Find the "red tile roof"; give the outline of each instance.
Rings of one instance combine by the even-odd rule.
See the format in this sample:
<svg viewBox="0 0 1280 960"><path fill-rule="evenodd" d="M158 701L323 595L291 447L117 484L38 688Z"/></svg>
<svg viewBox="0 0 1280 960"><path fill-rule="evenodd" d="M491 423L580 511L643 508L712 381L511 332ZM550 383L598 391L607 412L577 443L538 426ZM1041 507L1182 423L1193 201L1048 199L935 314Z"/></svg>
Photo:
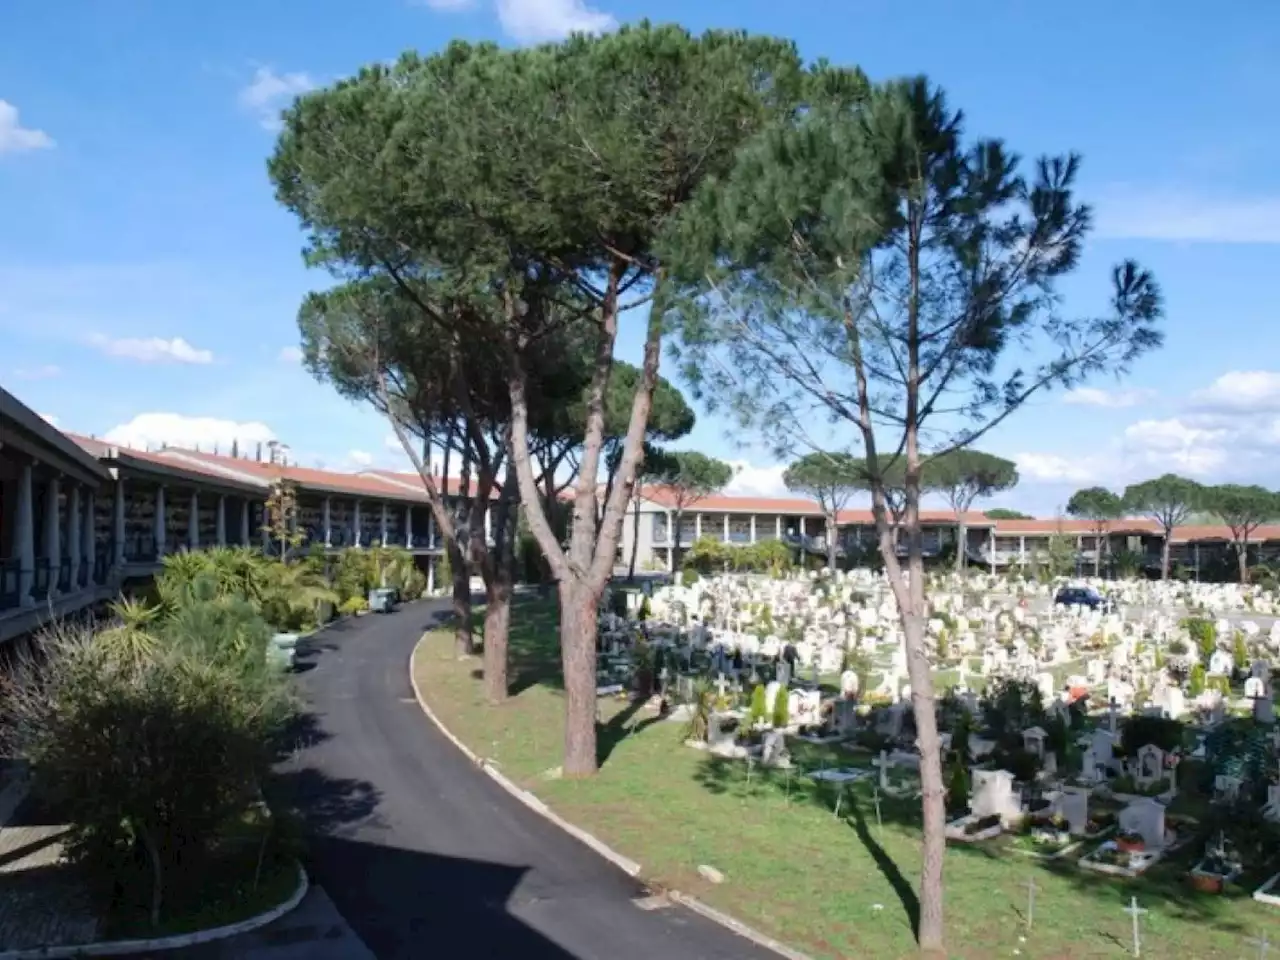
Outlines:
<svg viewBox="0 0 1280 960"><path fill-rule="evenodd" d="M685 510L700 512L740 512L822 517L822 511L814 500L802 498L762 497L750 497L720 494L704 498ZM656 485L643 488L642 495L646 500L669 509L674 507L676 499L670 488ZM841 524L871 524L873 520L870 509L846 509L838 512L837 521ZM927 523L955 523L955 513L949 510L921 510L921 519ZM990 527L995 523L980 512L972 511L965 514L966 525L970 527Z"/></svg>

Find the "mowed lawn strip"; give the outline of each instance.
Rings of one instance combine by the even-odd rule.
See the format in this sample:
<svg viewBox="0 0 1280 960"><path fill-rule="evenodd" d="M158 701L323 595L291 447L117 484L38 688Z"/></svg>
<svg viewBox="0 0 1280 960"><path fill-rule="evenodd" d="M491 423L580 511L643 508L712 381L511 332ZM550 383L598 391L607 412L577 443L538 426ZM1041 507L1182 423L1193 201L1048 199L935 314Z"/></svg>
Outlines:
<svg viewBox="0 0 1280 960"><path fill-rule="evenodd" d="M716 760L683 745L684 723L663 721L614 699L601 704L601 772L591 780L556 779L562 746L563 700L554 601L521 600L512 615L511 670L513 697L499 709L484 702L477 658L457 660L448 628L425 634L415 662L419 687L443 722L471 748L563 815L643 866L643 878L658 886L679 889L816 958L895 958L915 955L911 916L919 864L918 802L881 801L883 825L878 827L869 785L849 791L836 818L832 788L817 789L799 773L752 771L750 784L745 763ZM1215 897L1193 892L1184 874L1198 849L1187 850L1136 881L1115 882L1077 868L1072 860L1049 865L1017 854L997 842L974 847L949 847L946 873L948 944L953 957L1115 958L1132 954L1131 918L1122 911L1134 894L1149 912L1142 917L1143 957L1235 958L1258 954L1246 941L1263 933L1280 943L1280 911L1251 901L1252 881L1231 895ZM793 743L793 753L806 769L820 764L819 752ZM867 765L869 756L828 754L827 765ZM725 883L709 884L696 871L701 863L722 871ZM1033 926L1027 930L1028 885L1036 883Z"/></svg>

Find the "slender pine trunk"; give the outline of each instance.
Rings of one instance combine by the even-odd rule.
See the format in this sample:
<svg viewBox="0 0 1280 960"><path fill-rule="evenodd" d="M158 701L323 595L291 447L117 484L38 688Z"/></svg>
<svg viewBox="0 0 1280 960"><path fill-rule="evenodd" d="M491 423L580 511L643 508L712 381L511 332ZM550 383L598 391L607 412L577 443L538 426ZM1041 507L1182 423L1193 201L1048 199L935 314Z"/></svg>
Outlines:
<svg viewBox="0 0 1280 960"><path fill-rule="evenodd" d="M561 581L559 591L562 662L565 685L565 716L563 777L588 777L596 773L598 766L596 739L597 698L596 693L596 611L599 598L583 582Z"/></svg>
<svg viewBox="0 0 1280 960"><path fill-rule="evenodd" d="M1246 539L1245 541L1239 544L1237 550L1238 558L1239 582L1243 585L1249 583L1248 547L1248 543Z"/></svg>
<svg viewBox="0 0 1280 960"><path fill-rule="evenodd" d="M966 565L967 531L962 512L957 519L957 531L956 554L954 563L956 573L962 572Z"/></svg>
<svg viewBox="0 0 1280 960"><path fill-rule="evenodd" d="M1161 580L1167 580L1169 576L1171 548L1171 530L1166 530L1163 540L1161 555Z"/></svg>
<svg viewBox="0 0 1280 960"><path fill-rule="evenodd" d="M638 543L641 526L641 517L639 500L636 500L633 532L633 538L629 563L628 581L633 583L635 579L638 551Z"/></svg>
<svg viewBox="0 0 1280 960"><path fill-rule="evenodd" d="M827 518L827 565L833 572L836 568L838 560L838 540L837 538L838 530L836 522L836 515L833 511Z"/></svg>
<svg viewBox="0 0 1280 960"><path fill-rule="evenodd" d="M459 544L451 541L447 545L452 581L452 608L455 626L455 650L458 657L469 656L474 653L474 645L472 633L473 623L473 613L471 604L469 568Z"/></svg>

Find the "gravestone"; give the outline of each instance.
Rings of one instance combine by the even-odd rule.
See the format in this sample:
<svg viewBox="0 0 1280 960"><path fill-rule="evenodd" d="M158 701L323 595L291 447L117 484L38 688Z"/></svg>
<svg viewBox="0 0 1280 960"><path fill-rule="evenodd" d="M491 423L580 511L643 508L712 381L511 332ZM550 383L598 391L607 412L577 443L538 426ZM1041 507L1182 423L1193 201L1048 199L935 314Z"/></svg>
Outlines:
<svg viewBox="0 0 1280 960"><path fill-rule="evenodd" d="M859 683L857 674L851 670L846 670L841 674L840 681L841 693L844 698L849 699L857 696L859 689Z"/></svg>
<svg viewBox="0 0 1280 960"><path fill-rule="evenodd" d="M767 767L784 767L790 764L789 756L785 743L785 733L780 730L770 730L764 734L762 747L761 764Z"/></svg>
<svg viewBox="0 0 1280 960"><path fill-rule="evenodd" d="M1118 820L1120 832L1136 833L1142 837L1145 848L1149 851L1159 851L1165 846L1165 807L1154 799L1144 798L1131 803L1120 812Z"/></svg>
<svg viewBox="0 0 1280 960"><path fill-rule="evenodd" d="M1024 749L1028 752L1033 754L1042 760L1044 760L1046 731L1036 726L1024 730L1022 734Z"/></svg>
<svg viewBox="0 0 1280 960"><path fill-rule="evenodd" d="M1154 744L1147 744L1137 750L1134 784L1142 788L1148 788L1164 778L1164 751Z"/></svg>
<svg viewBox="0 0 1280 960"><path fill-rule="evenodd" d="M1065 787L1059 800L1059 811L1067 822L1069 832L1075 836L1084 836L1088 831L1088 805L1089 791L1073 787Z"/></svg>
<svg viewBox="0 0 1280 960"><path fill-rule="evenodd" d="M1002 823L1011 823L1020 820L1022 816L1022 806L1020 794L1014 787L1014 775L1008 770L979 770L975 769L971 772L972 782L972 792L970 805L971 813L979 818L993 815L1001 817Z"/></svg>

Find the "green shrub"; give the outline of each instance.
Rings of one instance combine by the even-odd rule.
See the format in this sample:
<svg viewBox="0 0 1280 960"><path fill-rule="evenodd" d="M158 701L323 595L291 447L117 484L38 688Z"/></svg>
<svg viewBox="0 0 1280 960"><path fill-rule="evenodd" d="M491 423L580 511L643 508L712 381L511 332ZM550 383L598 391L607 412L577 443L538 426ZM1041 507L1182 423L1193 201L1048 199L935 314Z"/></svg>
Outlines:
<svg viewBox="0 0 1280 960"><path fill-rule="evenodd" d="M964 762L956 761L951 767L947 790L947 802L949 809L958 811L967 809L969 800L969 776Z"/></svg>
<svg viewBox="0 0 1280 960"><path fill-rule="evenodd" d="M1206 688L1206 671L1203 663L1197 662L1192 665L1188 678L1188 694L1194 698L1205 692Z"/></svg>
<svg viewBox="0 0 1280 960"><path fill-rule="evenodd" d="M349 616L362 612L368 609L368 602L366 597L358 596L352 596L343 601L339 606L339 611L342 615Z"/></svg>
<svg viewBox="0 0 1280 960"><path fill-rule="evenodd" d="M82 866L108 912L142 880L147 912L153 926L170 910L199 903L203 879L221 840L254 803L292 711L287 691L276 675L220 655L210 662L204 654L219 645L210 639L163 640L153 655L140 661L120 659L114 646L85 631L49 637L43 645L44 662L20 661L6 681L3 724L32 765L35 787L57 804L69 821L67 856Z"/></svg>
<svg viewBox="0 0 1280 960"><path fill-rule="evenodd" d="M681 572L681 580L682 586L688 588L698 581L700 577L699 573L696 569L689 567L684 567Z"/></svg>
<svg viewBox="0 0 1280 960"><path fill-rule="evenodd" d="M789 702L788 691L784 688L779 688L775 697L773 706L772 725L778 729L786 728L789 724Z"/></svg>
<svg viewBox="0 0 1280 960"><path fill-rule="evenodd" d="M1187 630L1192 641L1200 652L1201 658L1206 665L1216 648L1217 640L1216 626L1213 621L1202 617L1190 617L1182 620L1180 625Z"/></svg>
<svg viewBox="0 0 1280 960"><path fill-rule="evenodd" d="M752 691L749 709L748 725L753 727L767 720L767 708L766 691L763 685L757 684Z"/></svg>

